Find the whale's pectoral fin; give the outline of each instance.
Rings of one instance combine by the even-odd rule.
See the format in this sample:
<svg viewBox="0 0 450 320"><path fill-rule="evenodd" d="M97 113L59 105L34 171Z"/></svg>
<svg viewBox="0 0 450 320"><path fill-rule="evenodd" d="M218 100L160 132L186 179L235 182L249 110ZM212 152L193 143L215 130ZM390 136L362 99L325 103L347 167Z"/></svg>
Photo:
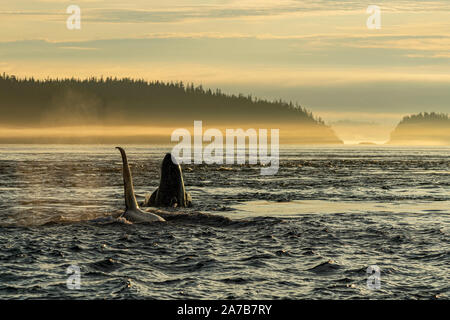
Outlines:
<svg viewBox="0 0 450 320"><path fill-rule="evenodd" d="M192 207L192 198L189 192L185 192L185 199L186 203L185 206L188 207Z"/></svg>
<svg viewBox="0 0 450 320"><path fill-rule="evenodd" d="M177 198L175 196L171 198L169 203L169 207L171 207L175 208L181 206L178 202Z"/></svg>
<svg viewBox="0 0 450 320"><path fill-rule="evenodd" d="M144 207L148 206L149 200L150 202L151 195L150 193L146 193L145 196L145 197L142 203L141 204L142 207Z"/></svg>
<svg viewBox="0 0 450 320"><path fill-rule="evenodd" d="M156 206L156 199L158 191L158 187L153 193L147 193L145 198L143 206L146 207L152 206Z"/></svg>
<svg viewBox="0 0 450 320"><path fill-rule="evenodd" d="M126 209L129 210L134 210L138 208L139 208L135 197L133 184L131 172L127 159L126 155L125 150L120 147L116 147L121 153L123 165L123 170L124 192Z"/></svg>

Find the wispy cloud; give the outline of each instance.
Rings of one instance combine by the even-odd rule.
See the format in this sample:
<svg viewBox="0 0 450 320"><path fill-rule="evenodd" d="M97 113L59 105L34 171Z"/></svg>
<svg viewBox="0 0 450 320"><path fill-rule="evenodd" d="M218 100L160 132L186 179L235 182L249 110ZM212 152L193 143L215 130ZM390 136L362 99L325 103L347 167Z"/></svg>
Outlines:
<svg viewBox="0 0 450 320"><path fill-rule="evenodd" d="M99 50L99 48L87 47L71 46L61 46L57 48L60 48L58 49L69 50L82 50L80 51L89 50Z"/></svg>
<svg viewBox="0 0 450 320"><path fill-rule="evenodd" d="M282 15L303 14L313 14L334 15L364 12L368 4L360 1L310 0L283 0L255 1L251 0L231 1L191 1L187 3L183 1L168 1L164 6L158 1L135 1L125 3L120 1L80 1L76 2L82 7L85 19L92 22L123 23L162 23L204 19L210 20L223 19L232 19L250 17L266 17ZM400 0L378 0L377 4L387 13L432 12L441 12L450 11L450 3L444 0L438 1L418 0L414 1ZM35 1L27 7L11 3L4 9L0 11L0 15L22 15L35 16L35 15L52 17L65 15L65 8L60 1ZM45 7L40 10L36 3L44 3Z"/></svg>

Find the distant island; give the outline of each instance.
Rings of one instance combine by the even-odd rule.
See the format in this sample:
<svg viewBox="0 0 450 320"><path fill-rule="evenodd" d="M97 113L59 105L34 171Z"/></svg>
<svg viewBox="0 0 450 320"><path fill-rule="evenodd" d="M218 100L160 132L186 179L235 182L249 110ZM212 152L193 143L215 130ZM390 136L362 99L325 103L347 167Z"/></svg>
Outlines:
<svg viewBox="0 0 450 320"><path fill-rule="evenodd" d="M377 143L373 142L360 142L357 144L362 145L377 145Z"/></svg>
<svg viewBox="0 0 450 320"><path fill-rule="evenodd" d="M448 114L438 113L433 112L429 113L425 112L426 113L421 113L404 117L391 134L390 140L387 144L402 145L450 145L450 119Z"/></svg>
<svg viewBox="0 0 450 320"><path fill-rule="evenodd" d="M19 78L4 74L0 76L0 113L0 143L114 143L118 142L135 143L170 143L170 134L175 128L192 128L194 120L202 120L205 128L280 129L280 142L296 144L341 144L332 129L309 111L299 105L282 101L270 101L249 96L222 93L219 89L213 90L180 82L171 82L149 81L126 78L53 79L39 80L32 78Z"/></svg>

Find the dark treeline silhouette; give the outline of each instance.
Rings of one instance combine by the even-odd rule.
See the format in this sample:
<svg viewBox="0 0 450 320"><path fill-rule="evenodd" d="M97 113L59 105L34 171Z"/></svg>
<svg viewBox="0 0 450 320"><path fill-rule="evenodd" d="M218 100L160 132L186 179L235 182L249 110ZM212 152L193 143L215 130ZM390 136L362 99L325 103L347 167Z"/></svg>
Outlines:
<svg viewBox="0 0 450 320"><path fill-rule="evenodd" d="M155 81L149 82L141 79L121 78L91 78L82 80L73 78L37 80L33 78L19 78L4 74L0 76L0 109L2 116L0 120L1 125L18 126L52 126L86 124L117 125L184 125L195 120L211 121L209 124L258 123L274 123L307 124L326 127L323 121L301 106L291 102L263 100L249 96L224 94L219 89L213 90L180 82L165 82Z"/></svg>
<svg viewBox="0 0 450 320"><path fill-rule="evenodd" d="M404 117L399 123L395 129L391 134L390 144L422 144L445 145L450 145L450 119L448 114L431 112L431 113L426 112Z"/></svg>
<svg viewBox="0 0 450 320"><path fill-rule="evenodd" d="M447 125L450 129L450 119L448 115L449 114L441 113L437 113L433 112L429 113L428 112L424 112L418 114L406 116L400 121L399 126L402 125L421 124L441 125Z"/></svg>

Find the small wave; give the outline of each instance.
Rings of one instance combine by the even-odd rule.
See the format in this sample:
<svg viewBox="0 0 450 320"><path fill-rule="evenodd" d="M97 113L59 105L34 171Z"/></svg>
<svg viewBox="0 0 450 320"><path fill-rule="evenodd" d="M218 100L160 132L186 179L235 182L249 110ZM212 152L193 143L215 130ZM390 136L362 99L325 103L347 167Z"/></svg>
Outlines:
<svg viewBox="0 0 450 320"><path fill-rule="evenodd" d="M288 251L286 250L281 249L283 250L279 250L275 252L276 255L280 257L285 256L289 257L293 255Z"/></svg>
<svg viewBox="0 0 450 320"><path fill-rule="evenodd" d="M105 272L109 272L113 271L117 269L121 266L121 263L120 263L115 260L111 258L106 258L108 259L101 260L90 264L90 268L91 267L97 270Z"/></svg>
<svg viewBox="0 0 450 320"><path fill-rule="evenodd" d="M271 259L275 258L275 256L271 254L257 254L247 257L241 259L241 261L247 261L258 260Z"/></svg>
<svg viewBox="0 0 450 320"><path fill-rule="evenodd" d="M417 260L428 261L448 261L450 254L450 252L449 251L446 251L442 252L429 253L419 254L413 254L411 257L411 259Z"/></svg>
<svg viewBox="0 0 450 320"><path fill-rule="evenodd" d="M231 219L220 215L211 214L199 212L188 212L153 210L151 212L156 214L160 216L169 222L199 223L205 225L219 225L217 226L229 225L232 221Z"/></svg>
<svg viewBox="0 0 450 320"><path fill-rule="evenodd" d="M231 278L227 278L219 279L219 281L229 284L243 284L251 282L252 280L247 278L239 277L235 277Z"/></svg>
<svg viewBox="0 0 450 320"><path fill-rule="evenodd" d="M336 261L332 260L328 260L328 261L322 263L312 268L308 269L308 271L312 271L312 272L320 274L334 272L342 268Z"/></svg>

